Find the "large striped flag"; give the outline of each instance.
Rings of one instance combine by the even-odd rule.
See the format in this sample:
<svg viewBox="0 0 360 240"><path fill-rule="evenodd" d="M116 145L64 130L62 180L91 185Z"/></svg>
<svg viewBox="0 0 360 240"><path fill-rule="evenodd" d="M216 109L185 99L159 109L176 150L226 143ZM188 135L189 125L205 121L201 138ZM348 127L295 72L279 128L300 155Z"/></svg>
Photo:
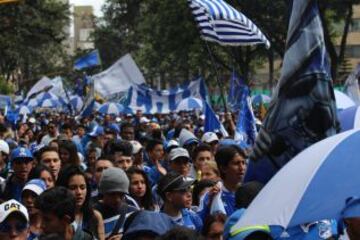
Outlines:
<svg viewBox="0 0 360 240"><path fill-rule="evenodd" d="M256 140L245 179L247 181L257 180L266 183L274 174L297 154L314 143L335 134L338 129L335 100L330 71L330 66L325 45L322 24L318 7L317 0L293 0L292 9L287 38L287 48L284 58L281 75L270 104L269 110Z"/></svg>
<svg viewBox="0 0 360 240"><path fill-rule="evenodd" d="M201 34L201 36L204 40L216 42L222 45L230 45L235 46L246 45L265 44L268 49L270 46L270 42L252 21L223 0L188 0L191 9Z"/></svg>

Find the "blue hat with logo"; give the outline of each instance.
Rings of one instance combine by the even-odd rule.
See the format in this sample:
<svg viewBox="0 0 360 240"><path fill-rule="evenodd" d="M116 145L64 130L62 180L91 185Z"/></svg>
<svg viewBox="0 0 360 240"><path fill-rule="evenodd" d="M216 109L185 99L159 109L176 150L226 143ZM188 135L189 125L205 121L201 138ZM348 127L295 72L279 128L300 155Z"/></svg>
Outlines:
<svg viewBox="0 0 360 240"><path fill-rule="evenodd" d="M17 147L19 148L15 148L11 153L10 161L19 160L33 160L33 156L30 150L24 147Z"/></svg>

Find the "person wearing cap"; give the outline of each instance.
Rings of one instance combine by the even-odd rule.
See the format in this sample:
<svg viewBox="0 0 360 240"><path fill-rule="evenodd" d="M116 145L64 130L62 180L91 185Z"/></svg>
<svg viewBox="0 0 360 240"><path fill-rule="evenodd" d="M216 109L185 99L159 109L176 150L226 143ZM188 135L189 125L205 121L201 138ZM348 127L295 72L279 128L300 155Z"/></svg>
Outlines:
<svg viewBox="0 0 360 240"><path fill-rule="evenodd" d="M30 234L28 238L28 240L32 240L39 236L41 232L41 217L38 209L35 208L35 203L37 198L40 194L46 190L46 186L45 182L41 179L33 179L28 182L27 182L22 191L22 202L27 209L29 214L30 230Z"/></svg>
<svg viewBox="0 0 360 240"><path fill-rule="evenodd" d="M41 223L42 235L38 238L40 239L47 236L53 234L59 235L60 239L69 240L93 240L95 239L90 232L85 231L81 228L75 228L73 224L75 219L76 205L76 200L74 195L69 190L64 187L54 187L43 192L36 200L35 206L40 211L42 225Z"/></svg>
<svg viewBox="0 0 360 240"><path fill-rule="evenodd" d="M131 207L126 204L125 197L128 193L129 185L129 180L126 174L121 168L111 167L104 170L101 177L98 188L99 192L102 196L102 201L98 201L95 206L95 209L99 211L102 215L104 220L105 236L106 237L122 235L123 225L127 216L132 212L136 211L136 208Z"/></svg>
<svg viewBox="0 0 360 240"><path fill-rule="evenodd" d="M199 141L194 134L190 131L184 128L180 131L179 140L179 145L187 150L188 150L189 154L192 155L193 151L197 145L198 145Z"/></svg>
<svg viewBox="0 0 360 240"><path fill-rule="evenodd" d="M1 178L6 179L8 176L8 158L10 151L10 150L9 146L7 142L1 139L0 140L0 177L3 177Z"/></svg>
<svg viewBox="0 0 360 240"><path fill-rule="evenodd" d="M186 149L179 147L171 150L169 154L169 164L170 170L177 173L182 175L182 176L186 177L189 175L190 169L190 157L188 152Z"/></svg>
<svg viewBox="0 0 360 240"><path fill-rule="evenodd" d="M211 146L212 152L214 154L215 154L218 148L219 144L219 139L216 133L212 132L205 132L201 139L202 142Z"/></svg>
<svg viewBox="0 0 360 240"><path fill-rule="evenodd" d="M13 173L6 181L5 187L0 197L0 198L4 200L15 199L19 202L21 199L21 192L25 184L28 180L28 177L33 165L33 157L29 149L22 147L18 147L12 151L10 159Z"/></svg>
<svg viewBox="0 0 360 240"><path fill-rule="evenodd" d="M162 177L159 182L157 188L157 192L160 196L164 203L161 211L166 214L169 215L172 220L179 225L199 231L201 231L202 227L202 221L198 215L192 211L186 208L187 201L190 196L191 198L191 191L190 189L194 182L194 180L186 180L184 176L176 173L169 173Z"/></svg>
<svg viewBox="0 0 360 240"><path fill-rule="evenodd" d="M48 132L41 140L41 144L45 145L45 146L49 145L50 142L58 137L59 134L55 122L50 122L47 126Z"/></svg>
<svg viewBox="0 0 360 240"><path fill-rule="evenodd" d="M27 240L29 233L29 217L27 209L19 202L13 199L0 204L0 240L8 240L12 239L21 240Z"/></svg>

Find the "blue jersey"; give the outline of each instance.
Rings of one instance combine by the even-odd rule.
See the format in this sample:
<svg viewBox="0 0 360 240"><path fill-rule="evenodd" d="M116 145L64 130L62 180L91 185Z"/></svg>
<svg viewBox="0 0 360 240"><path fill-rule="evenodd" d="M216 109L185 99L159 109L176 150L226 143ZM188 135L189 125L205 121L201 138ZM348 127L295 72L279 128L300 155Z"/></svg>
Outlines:
<svg viewBox="0 0 360 240"><path fill-rule="evenodd" d="M177 217L171 217L173 221L177 224L181 226L195 230L199 232L202 230L203 223L199 216L194 212L192 210L186 209L182 209L181 212L181 216Z"/></svg>

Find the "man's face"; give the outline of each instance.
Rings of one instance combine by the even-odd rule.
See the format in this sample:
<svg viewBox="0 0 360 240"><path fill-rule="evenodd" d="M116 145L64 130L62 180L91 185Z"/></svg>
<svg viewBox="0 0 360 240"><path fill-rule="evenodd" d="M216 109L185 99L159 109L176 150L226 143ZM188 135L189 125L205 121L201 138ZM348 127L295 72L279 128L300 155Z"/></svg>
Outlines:
<svg viewBox="0 0 360 240"><path fill-rule="evenodd" d="M198 170L202 170L202 169L204 165L207 161L211 161L213 160L213 156L211 152L209 151L203 151L199 152L194 160L195 169Z"/></svg>
<svg viewBox="0 0 360 240"><path fill-rule="evenodd" d="M166 193L167 195L168 202L173 205L173 207L180 210L181 209L185 208L189 200L190 197L191 199L191 194L190 187L189 189L174 191Z"/></svg>
<svg viewBox="0 0 360 240"><path fill-rule="evenodd" d="M134 140L134 136L135 136L134 132L134 128L132 127L126 127L122 130L121 134L121 138L124 140L125 140L129 141Z"/></svg>
<svg viewBox="0 0 360 240"><path fill-rule="evenodd" d="M61 167L61 163L58 152L52 151L47 151L49 152L44 152L41 157L41 162L45 165L50 168L56 179L57 177Z"/></svg>
<svg viewBox="0 0 360 240"><path fill-rule="evenodd" d="M149 155L152 161L158 161L162 160L164 156L164 152L163 145L161 144L157 144L149 153Z"/></svg>
<svg viewBox="0 0 360 240"><path fill-rule="evenodd" d="M113 163L112 165L111 161L107 160L101 160L101 159L97 161L95 165L95 180L97 184L100 182L100 177L101 179L102 173L103 171L108 168L113 167Z"/></svg>
<svg viewBox="0 0 360 240"><path fill-rule="evenodd" d="M13 167L14 173L17 178L23 182L26 182L28 178L28 176L32 168L32 161L29 159L15 159L13 162Z"/></svg>
<svg viewBox="0 0 360 240"><path fill-rule="evenodd" d="M133 164L133 161L132 156L126 156L121 153L116 152L114 156L114 166L123 169L125 171L130 168Z"/></svg>
<svg viewBox="0 0 360 240"><path fill-rule="evenodd" d="M77 133L79 137L81 137L85 135L85 129L83 127L79 127L77 130Z"/></svg>
<svg viewBox="0 0 360 240"><path fill-rule="evenodd" d="M41 228L44 234L58 233L61 236L65 235L64 234L64 232L68 223L64 220L63 219L59 219L55 214L51 213L47 213L41 212L41 217L42 219L41 224Z"/></svg>
<svg viewBox="0 0 360 240"><path fill-rule="evenodd" d="M51 124L48 125L48 126L49 135L53 135L52 136L56 135L57 130L55 125L51 123Z"/></svg>
<svg viewBox="0 0 360 240"><path fill-rule="evenodd" d="M107 193L103 194L103 201L104 205L109 207L113 209L118 209L122 206L121 205L125 199L125 195L124 193L116 192L110 192L112 193Z"/></svg>
<svg viewBox="0 0 360 240"><path fill-rule="evenodd" d="M63 133L67 136L68 140L71 140L73 136L73 133L71 129L69 128L66 129L65 130L64 128Z"/></svg>
<svg viewBox="0 0 360 240"><path fill-rule="evenodd" d="M173 160L170 163L170 165L171 169L175 172L184 176L185 177L189 174L190 168L189 159L184 157L180 157Z"/></svg>
<svg viewBox="0 0 360 240"><path fill-rule="evenodd" d="M240 183L242 180L244 176L246 169L246 162L244 158L240 155L237 153L234 157L228 164L224 169L223 173L224 175L224 179L225 179L233 183Z"/></svg>
<svg viewBox="0 0 360 240"><path fill-rule="evenodd" d="M11 214L5 221L0 224L0 239L5 240L26 240L28 237L30 231L29 230L29 226L25 219L21 216L21 217L17 214Z"/></svg>

